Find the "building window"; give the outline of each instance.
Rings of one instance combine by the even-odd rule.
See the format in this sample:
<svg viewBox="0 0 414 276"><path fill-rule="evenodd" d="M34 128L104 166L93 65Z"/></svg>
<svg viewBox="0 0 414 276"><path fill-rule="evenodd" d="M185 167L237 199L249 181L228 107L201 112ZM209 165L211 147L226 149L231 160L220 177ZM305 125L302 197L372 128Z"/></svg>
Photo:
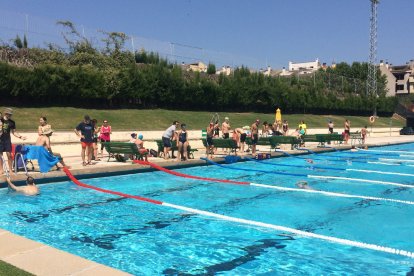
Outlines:
<svg viewBox="0 0 414 276"><path fill-rule="evenodd" d="M402 90L404 90L404 85L396 85L396 89L397 91Z"/></svg>

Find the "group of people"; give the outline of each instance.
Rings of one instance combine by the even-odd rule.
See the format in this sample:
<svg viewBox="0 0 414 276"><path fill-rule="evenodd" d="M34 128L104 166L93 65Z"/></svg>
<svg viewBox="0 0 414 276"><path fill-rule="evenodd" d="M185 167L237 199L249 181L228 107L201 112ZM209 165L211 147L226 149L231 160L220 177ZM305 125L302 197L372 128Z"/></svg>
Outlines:
<svg viewBox="0 0 414 276"><path fill-rule="evenodd" d="M83 121L78 124L74 130L76 135L80 138L81 146L81 154L82 162L83 166L90 165L92 164L92 160L100 161L100 158L98 156L98 141L102 142L101 143L101 150L100 154L102 159L103 157L104 142L110 142L110 135L112 134L112 130L107 120L103 120L103 124L99 127L96 119L91 119L89 115L85 115Z"/></svg>
<svg viewBox="0 0 414 276"><path fill-rule="evenodd" d="M185 123L181 123L181 125L179 121L173 121L172 125L166 129L162 136L163 147L164 147L163 151L164 159L169 159L169 151L172 151L172 158L176 158L176 161L185 161L189 159L188 153L189 142L189 138L187 130L187 127ZM173 141L176 141L177 149L177 156L173 156L172 145Z"/></svg>

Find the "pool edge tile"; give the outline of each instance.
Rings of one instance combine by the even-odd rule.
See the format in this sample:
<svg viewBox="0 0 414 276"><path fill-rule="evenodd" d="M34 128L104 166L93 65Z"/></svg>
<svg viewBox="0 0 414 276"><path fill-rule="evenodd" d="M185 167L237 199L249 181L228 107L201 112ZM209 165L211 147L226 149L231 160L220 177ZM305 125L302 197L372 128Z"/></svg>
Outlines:
<svg viewBox="0 0 414 276"><path fill-rule="evenodd" d="M81 257L20 236L12 233L0 228L0 259L10 264L35 275L85 275L129 275L131 274L85 259Z"/></svg>

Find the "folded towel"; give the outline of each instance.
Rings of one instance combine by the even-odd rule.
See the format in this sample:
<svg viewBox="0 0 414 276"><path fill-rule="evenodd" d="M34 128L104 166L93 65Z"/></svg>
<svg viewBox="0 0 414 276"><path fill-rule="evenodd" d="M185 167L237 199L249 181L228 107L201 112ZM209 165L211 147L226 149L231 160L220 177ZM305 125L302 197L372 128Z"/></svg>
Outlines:
<svg viewBox="0 0 414 276"><path fill-rule="evenodd" d="M25 151L24 149L26 159L34 159L38 160L39 168L40 166L40 172L45 173L47 172L54 166L59 162L59 158L55 156L54 156L42 146L25 146Z"/></svg>

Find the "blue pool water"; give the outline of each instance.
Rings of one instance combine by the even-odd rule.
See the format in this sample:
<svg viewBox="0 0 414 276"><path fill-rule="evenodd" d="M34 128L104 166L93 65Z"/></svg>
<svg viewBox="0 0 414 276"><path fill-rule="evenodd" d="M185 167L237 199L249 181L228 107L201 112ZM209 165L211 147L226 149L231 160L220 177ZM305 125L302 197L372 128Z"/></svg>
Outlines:
<svg viewBox="0 0 414 276"><path fill-rule="evenodd" d="M9 231L106 265L137 275L217 274L240 275L310 274L315 275L339 274L344 275L405 275L414 269L414 259L401 256L298 236L290 233L211 218L161 206L115 196L79 187L68 181L41 186L41 196L27 197L10 193L5 189L0 190L2 209L0 216L0 227ZM88 184L107 189L150 198L166 202L234 217L289 227L319 234L410 251L414 251L414 206L390 202L334 197L298 192L290 192L250 186L243 186L181 178L160 172L138 174L83 180ZM294 188L296 182L306 180L313 189L333 192L414 201L414 189L346 179L340 180L307 178L306 175L333 176L391 182L414 186L414 176L380 174L371 172L330 170L325 168L365 170L414 174L413 163L403 162L414 158L398 156L390 153L369 152L365 154L348 152L333 152L300 158L290 157L267 160L260 163L252 161L218 166L195 167L177 170L186 174ZM374 150L398 150L414 153L414 144L380 147ZM379 161L386 164L367 163L377 162L379 158L394 159L398 161ZM311 159L315 162L311 165L305 159ZM300 176L285 175L284 173L295 174Z"/></svg>

